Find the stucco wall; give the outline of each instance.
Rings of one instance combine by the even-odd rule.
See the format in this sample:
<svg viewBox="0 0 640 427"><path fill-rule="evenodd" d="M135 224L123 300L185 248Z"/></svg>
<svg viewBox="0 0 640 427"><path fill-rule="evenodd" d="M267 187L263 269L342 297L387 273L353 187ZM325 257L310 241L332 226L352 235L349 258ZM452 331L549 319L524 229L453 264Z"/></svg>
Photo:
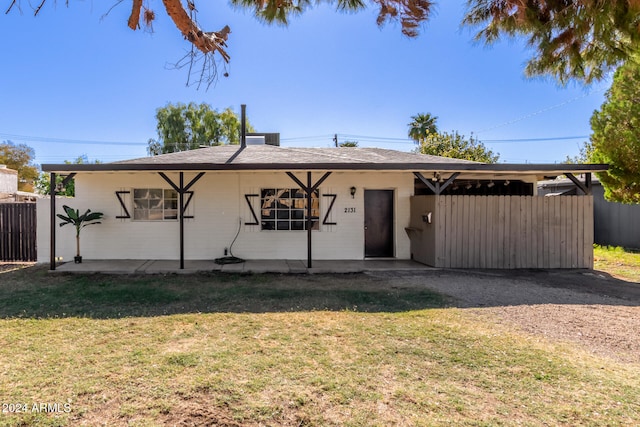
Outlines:
<svg viewBox="0 0 640 427"><path fill-rule="evenodd" d="M9 194L13 194L17 191L18 185L18 180L17 171L3 167L0 164L0 193Z"/></svg>
<svg viewBox="0 0 640 427"><path fill-rule="evenodd" d="M253 220L244 194L259 194L262 188L294 188L298 186L283 172L207 172L191 189L195 194L186 214L195 218L185 220L185 259L213 259L224 255L224 249L229 247L240 226L240 232L232 250L234 255L247 259L305 259L307 247L306 231L262 231L260 225L243 225ZM124 214L114 192L131 190L135 188L171 188L157 173L140 172L136 173L79 173L76 177L76 198L57 200L57 209L61 214L63 203L84 210L88 208L105 213L104 223L84 228L81 238L81 254L88 259L179 259L179 221L148 222L114 218ZM320 217L324 218L331 200L322 194L336 194L337 197L328 221L338 225L320 225L320 231L313 231L313 259L362 259L364 255L364 189L395 189L394 239L396 259L408 259L410 255L409 239L404 229L409 224L410 208L410 197L413 193L413 176L409 173L381 172L334 172L320 187ZM41 200L38 205L38 260L43 262L49 261L49 200ZM57 227L56 255L68 260L75 255L75 242L72 228ZM132 194L122 196L129 211L133 215ZM253 206L260 220L260 198L253 198ZM185 173L185 185L192 180L196 173ZM178 182L178 173L166 173L174 182ZM301 182L306 182L306 173L296 173ZM323 174L316 171L313 175L314 184ZM353 185L357 189L355 197L351 198L350 189Z"/></svg>

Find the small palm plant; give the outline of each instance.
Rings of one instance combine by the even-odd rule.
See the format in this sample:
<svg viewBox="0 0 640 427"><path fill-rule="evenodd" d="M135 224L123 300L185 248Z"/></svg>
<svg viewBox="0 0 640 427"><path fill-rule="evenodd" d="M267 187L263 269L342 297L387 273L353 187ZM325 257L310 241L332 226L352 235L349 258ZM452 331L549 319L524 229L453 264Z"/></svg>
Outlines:
<svg viewBox="0 0 640 427"><path fill-rule="evenodd" d="M76 231L76 238L77 254L74 259L76 263L82 263L82 258L80 255L80 233L81 229L89 225L98 224L102 223L99 220L103 218L103 213L99 212L93 212L89 209L81 216L79 210L71 208L71 207L64 205L63 208L67 216L58 213L57 215L63 222L59 223L60 227L69 224L75 225Z"/></svg>

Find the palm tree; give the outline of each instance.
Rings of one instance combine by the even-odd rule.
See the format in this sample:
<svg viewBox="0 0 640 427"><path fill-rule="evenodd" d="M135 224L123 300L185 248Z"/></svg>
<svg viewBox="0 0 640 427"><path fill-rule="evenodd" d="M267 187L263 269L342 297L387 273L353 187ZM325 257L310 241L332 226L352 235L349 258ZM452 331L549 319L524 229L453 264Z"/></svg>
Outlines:
<svg viewBox="0 0 640 427"><path fill-rule="evenodd" d="M409 128L408 136L412 139L417 143L423 138L432 133L437 133L438 131L436 123L438 118L437 116L434 116L429 113L421 113L411 117L412 122L408 124Z"/></svg>

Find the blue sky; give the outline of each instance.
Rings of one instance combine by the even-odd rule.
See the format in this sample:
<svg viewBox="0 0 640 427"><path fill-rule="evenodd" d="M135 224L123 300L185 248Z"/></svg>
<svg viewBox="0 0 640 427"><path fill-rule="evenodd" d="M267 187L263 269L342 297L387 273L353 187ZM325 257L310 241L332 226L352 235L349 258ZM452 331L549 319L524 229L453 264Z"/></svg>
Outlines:
<svg viewBox="0 0 640 427"><path fill-rule="evenodd" d="M36 18L27 2L0 19L0 139L29 144L36 152L36 163L59 163L85 154L91 159L109 161L146 156L146 140L155 137L155 109L171 102L205 102L220 110L247 104L248 118L259 132L280 132L283 146L331 146L333 133L341 140L357 140L362 147L378 147L409 151L415 147L406 139L410 116L427 111L439 117L439 129L477 135L491 150L499 152L501 163L550 163L563 161L567 155L575 155L590 132L589 118L602 103L609 80L587 88L574 84L562 88L552 79L527 79L522 71L529 52L521 41L506 40L489 48L474 43L472 30L460 27L465 1L441 0L417 40L403 37L396 23L377 28L374 8L355 14L340 14L328 6L319 6L292 20L288 27L262 25L248 11L238 10L221 1L197 1L200 25L208 32L230 25L228 74L207 90L186 86L187 72L170 68L190 48L166 14L160 0L149 1L157 16L152 34L126 26L131 1L124 2L103 16L114 2L56 2L48 0Z"/></svg>

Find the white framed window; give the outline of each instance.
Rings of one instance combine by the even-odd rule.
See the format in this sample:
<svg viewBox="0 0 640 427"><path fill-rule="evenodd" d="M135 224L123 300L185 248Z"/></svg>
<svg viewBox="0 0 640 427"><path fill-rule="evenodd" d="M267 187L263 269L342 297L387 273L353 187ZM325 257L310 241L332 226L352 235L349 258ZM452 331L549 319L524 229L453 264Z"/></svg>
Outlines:
<svg viewBox="0 0 640 427"><path fill-rule="evenodd" d="M172 189L147 188L145 189L133 189L133 219L141 221L153 221L178 220L178 193Z"/></svg>
<svg viewBox="0 0 640 427"><path fill-rule="evenodd" d="M293 231L300 230L307 230L307 200L305 192L301 189L289 188L270 188L261 190L261 230ZM319 193L317 189L312 195L311 200L311 230L319 230Z"/></svg>

